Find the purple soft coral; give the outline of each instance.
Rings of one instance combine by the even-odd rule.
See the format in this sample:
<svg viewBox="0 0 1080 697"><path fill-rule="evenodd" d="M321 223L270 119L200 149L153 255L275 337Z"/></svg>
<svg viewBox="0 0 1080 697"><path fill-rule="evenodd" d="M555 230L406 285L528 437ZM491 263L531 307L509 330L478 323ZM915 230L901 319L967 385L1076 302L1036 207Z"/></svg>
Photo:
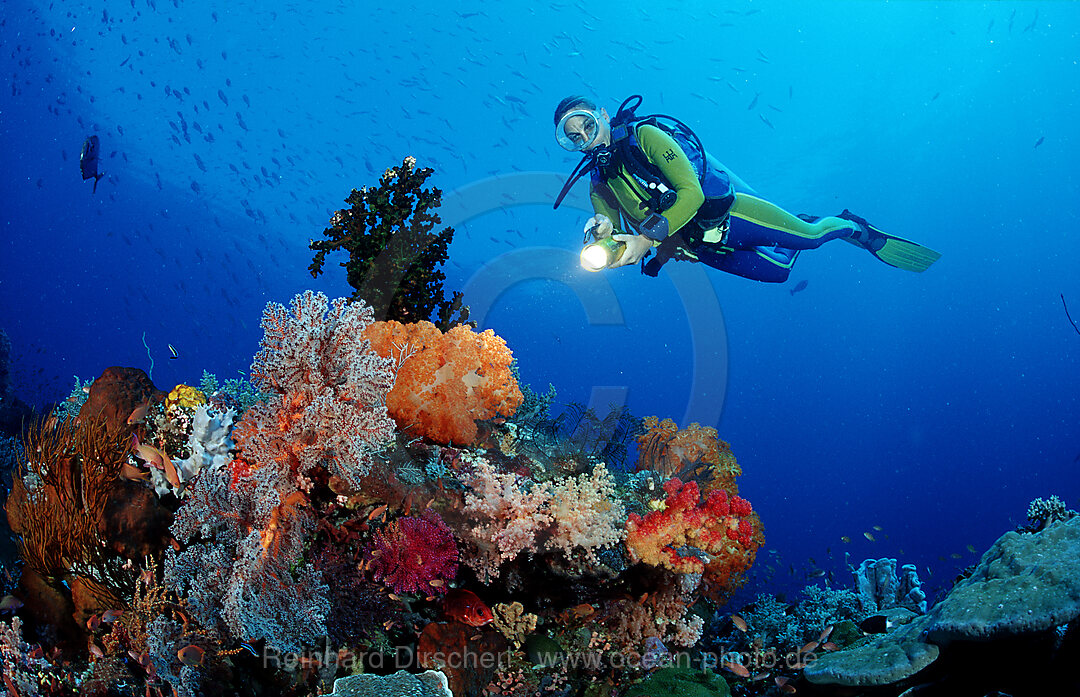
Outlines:
<svg viewBox="0 0 1080 697"><path fill-rule="evenodd" d="M421 518L407 516L396 519L374 535L371 551L367 554L367 565L377 579L381 580L397 593L416 593L431 594L445 592L446 582L452 580L456 574L458 563L458 553L452 533L443 521L435 513L429 512Z"/></svg>

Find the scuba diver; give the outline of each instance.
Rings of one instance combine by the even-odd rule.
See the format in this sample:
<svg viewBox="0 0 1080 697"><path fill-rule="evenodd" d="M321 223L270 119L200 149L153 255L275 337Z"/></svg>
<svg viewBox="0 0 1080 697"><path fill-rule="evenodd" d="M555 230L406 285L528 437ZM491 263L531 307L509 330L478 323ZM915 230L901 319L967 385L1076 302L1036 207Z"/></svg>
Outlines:
<svg viewBox="0 0 1080 697"><path fill-rule="evenodd" d="M829 240L842 239L863 248L888 265L921 273L941 256L938 252L883 232L849 211L823 218L792 214L764 199L706 151L697 135L681 121L663 114L635 115L643 97L634 94L621 104L613 119L586 96L570 96L560 101L555 112L556 139L565 150L584 153L584 157L571 174L555 202L556 209L578 178L590 174L590 197L595 215L586 223L582 264L591 271L640 263L644 274L655 277L663 264L672 259L698 261L725 272L762 282L781 283L787 280L800 251L817 248Z"/></svg>

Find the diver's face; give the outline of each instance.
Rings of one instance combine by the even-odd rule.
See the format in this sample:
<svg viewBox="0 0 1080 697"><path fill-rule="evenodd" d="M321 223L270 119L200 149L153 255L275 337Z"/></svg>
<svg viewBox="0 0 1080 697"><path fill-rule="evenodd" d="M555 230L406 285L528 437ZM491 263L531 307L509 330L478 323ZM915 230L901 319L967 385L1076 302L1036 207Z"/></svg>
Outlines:
<svg viewBox="0 0 1080 697"><path fill-rule="evenodd" d="M608 114L605 109L601 110L598 118L592 118L582 115L573 116L566 120L563 130L567 138L572 142L578 145L580 150L588 151L598 147L610 144L610 130Z"/></svg>

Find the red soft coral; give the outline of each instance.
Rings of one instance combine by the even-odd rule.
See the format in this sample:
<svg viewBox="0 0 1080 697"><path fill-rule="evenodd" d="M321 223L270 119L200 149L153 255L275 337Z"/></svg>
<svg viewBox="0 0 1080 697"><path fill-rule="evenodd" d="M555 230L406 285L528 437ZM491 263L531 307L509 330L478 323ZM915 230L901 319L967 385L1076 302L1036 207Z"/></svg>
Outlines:
<svg viewBox="0 0 1080 697"><path fill-rule="evenodd" d="M444 334L428 321L409 324L387 321L373 323L364 334L378 354L400 362L395 383L386 400L388 410L401 428L442 443L471 444L477 436L476 421L512 415L522 401L522 395L510 369L512 354L504 341L490 330L478 333L465 326L454 327Z"/></svg>
<svg viewBox="0 0 1080 697"><path fill-rule="evenodd" d="M626 544L634 560L665 567L680 573L705 573L707 569L726 567L734 560L740 574L752 561L756 546L753 536L753 524L747 519L752 512L749 502L737 496L729 496L725 491L711 491L702 502L696 481L684 483L673 477L663 485L667 496L661 509L652 511L643 517L631 513L627 525ZM731 577L730 569L724 571Z"/></svg>
<svg viewBox="0 0 1080 697"><path fill-rule="evenodd" d="M404 517L396 519L374 535L372 548L367 557L368 567L377 579L381 580L397 593L420 593L427 594L440 593L446 591L446 582L453 580L457 571L458 553L452 533L439 516L429 512L424 518Z"/></svg>

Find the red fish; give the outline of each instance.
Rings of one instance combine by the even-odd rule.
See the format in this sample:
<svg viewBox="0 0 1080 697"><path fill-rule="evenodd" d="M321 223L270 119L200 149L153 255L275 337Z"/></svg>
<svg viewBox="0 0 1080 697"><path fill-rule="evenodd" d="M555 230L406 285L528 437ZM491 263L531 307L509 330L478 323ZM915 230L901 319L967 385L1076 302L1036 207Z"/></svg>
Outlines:
<svg viewBox="0 0 1080 697"><path fill-rule="evenodd" d="M444 602L444 613L448 618L459 621L474 627L481 627L493 621L494 617L491 609L473 592L461 589L453 589L447 595Z"/></svg>

